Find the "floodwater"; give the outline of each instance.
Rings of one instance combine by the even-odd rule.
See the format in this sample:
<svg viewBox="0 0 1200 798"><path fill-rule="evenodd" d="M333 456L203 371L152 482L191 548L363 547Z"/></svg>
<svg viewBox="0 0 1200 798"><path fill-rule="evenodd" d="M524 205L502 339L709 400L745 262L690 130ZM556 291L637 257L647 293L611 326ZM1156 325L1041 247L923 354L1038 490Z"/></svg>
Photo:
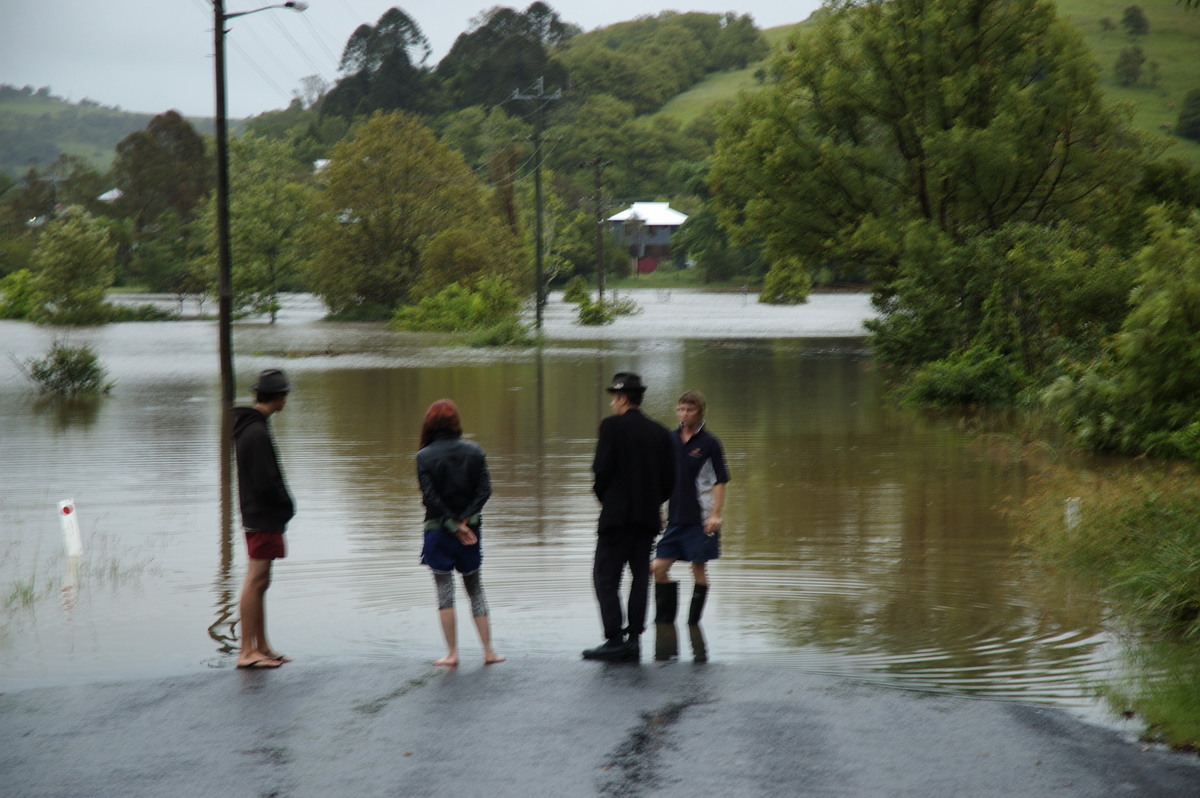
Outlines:
<svg viewBox="0 0 1200 798"><path fill-rule="evenodd" d="M271 422L299 509L267 600L271 642L299 662L436 658L442 652L431 577L418 562L422 513L413 464L418 428L427 404L444 396L458 401L467 433L487 451L495 492L484 513L484 573L497 649L510 657L571 658L601 639L589 574L598 506L590 491L595 432L608 407L602 388L614 371L637 370L650 386L644 410L672 424L674 397L693 386L708 394L710 427L724 442L731 473L721 559L710 565L712 589L702 631L709 659L801 669L912 688L1056 705L1099 718L1093 687L1113 674L1121 654L1097 599L1035 569L1019 552L1003 510L1022 499L1030 475L1020 458L1007 456L1004 420L980 424L891 405L865 347L860 322L872 313L864 294L826 294L796 308L763 307L746 295L634 291L644 312L600 329L573 326L570 308L551 296L541 349L484 350L440 346L436 336L389 332L376 325L327 323L311 298L293 297L274 327L255 319L234 325L239 402L261 367L283 365L296 387L287 408ZM238 632L236 602L246 558L223 463L216 324L208 319L63 331L0 321L0 690L232 668ZM16 363L44 353L55 336L94 347L116 384L109 398L76 406L37 402ZM77 561L65 556L56 503L74 498L85 545ZM474 667L479 643L466 623L459 625L465 667ZM686 601L691 575L682 563L674 570ZM680 656L692 658L687 631L680 627ZM459 587L459 613L469 606Z"/></svg>

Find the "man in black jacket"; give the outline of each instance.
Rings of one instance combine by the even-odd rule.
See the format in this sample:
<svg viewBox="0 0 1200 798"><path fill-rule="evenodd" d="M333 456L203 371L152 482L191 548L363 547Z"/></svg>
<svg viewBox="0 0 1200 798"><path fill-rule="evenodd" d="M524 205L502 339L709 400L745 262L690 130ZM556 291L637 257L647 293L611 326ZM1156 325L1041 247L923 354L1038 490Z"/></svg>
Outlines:
<svg viewBox="0 0 1200 798"><path fill-rule="evenodd" d="M668 429L642 414L640 407L645 389L638 374L623 372L616 374L607 389L614 414L601 422L593 466L595 494L602 504L592 578L606 638L602 646L582 652L585 659L611 661L637 661L640 655L639 637L644 629L648 599L650 557L654 539L662 528L661 505L671 497L674 481L675 461ZM631 573L631 587L628 600L627 627L623 629L619 582L627 565Z"/></svg>
<svg viewBox="0 0 1200 798"><path fill-rule="evenodd" d="M250 389L256 393L255 406L234 408L233 430L237 464L239 501L249 556L246 576L239 605L242 626L238 668L257 669L276 668L291 659L274 652L267 641L265 625L265 593L270 584L272 560L285 557L284 532L295 512L293 500L286 485L266 419L285 407L291 387L283 370L268 369L261 372L257 383Z"/></svg>

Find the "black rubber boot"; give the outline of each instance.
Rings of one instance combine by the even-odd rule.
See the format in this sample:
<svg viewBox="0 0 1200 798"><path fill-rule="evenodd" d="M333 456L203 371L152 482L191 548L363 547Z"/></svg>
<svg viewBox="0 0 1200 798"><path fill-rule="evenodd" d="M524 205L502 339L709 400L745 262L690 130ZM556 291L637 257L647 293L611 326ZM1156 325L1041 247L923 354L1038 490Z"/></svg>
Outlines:
<svg viewBox="0 0 1200 798"><path fill-rule="evenodd" d="M689 635L695 663L703 663L708 661L707 651L707 647L703 632L699 625L689 626Z"/></svg>
<svg viewBox="0 0 1200 798"><path fill-rule="evenodd" d="M659 661L667 661L678 657L679 649L678 633L676 627L673 623L655 624L656 635L654 660Z"/></svg>
<svg viewBox="0 0 1200 798"><path fill-rule="evenodd" d="M708 589L708 585L704 584L695 584L689 611L688 625L693 626L698 625L701 619Z"/></svg>
<svg viewBox="0 0 1200 798"><path fill-rule="evenodd" d="M679 586L677 581L662 583L655 583L655 597L656 611L655 624L674 624L677 612Z"/></svg>

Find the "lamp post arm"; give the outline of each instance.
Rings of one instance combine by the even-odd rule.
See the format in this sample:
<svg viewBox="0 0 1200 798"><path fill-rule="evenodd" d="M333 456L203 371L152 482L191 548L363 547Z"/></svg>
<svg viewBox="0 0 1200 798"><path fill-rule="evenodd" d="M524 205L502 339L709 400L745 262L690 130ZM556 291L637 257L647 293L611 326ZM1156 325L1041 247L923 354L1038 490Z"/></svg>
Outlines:
<svg viewBox="0 0 1200 798"><path fill-rule="evenodd" d="M278 8L286 8L293 9L299 12L307 9L308 3L298 1L294 2L288 2L273 4L245 11L225 13L221 15L222 20L227 20L255 13L266 10Z"/></svg>

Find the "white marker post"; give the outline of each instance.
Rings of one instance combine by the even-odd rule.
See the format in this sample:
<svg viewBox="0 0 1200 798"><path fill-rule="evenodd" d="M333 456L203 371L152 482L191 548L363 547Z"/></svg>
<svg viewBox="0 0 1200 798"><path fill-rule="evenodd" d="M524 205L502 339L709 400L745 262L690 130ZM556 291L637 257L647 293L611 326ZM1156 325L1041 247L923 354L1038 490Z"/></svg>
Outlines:
<svg viewBox="0 0 1200 798"><path fill-rule="evenodd" d="M63 533L65 551L68 557L79 557L82 553L82 538L73 498L64 500L58 503L59 516Z"/></svg>
<svg viewBox="0 0 1200 798"><path fill-rule="evenodd" d="M1073 531L1078 528L1081 521L1081 497L1070 497L1064 501L1064 521L1066 526L1069 531Z"/></svg>

